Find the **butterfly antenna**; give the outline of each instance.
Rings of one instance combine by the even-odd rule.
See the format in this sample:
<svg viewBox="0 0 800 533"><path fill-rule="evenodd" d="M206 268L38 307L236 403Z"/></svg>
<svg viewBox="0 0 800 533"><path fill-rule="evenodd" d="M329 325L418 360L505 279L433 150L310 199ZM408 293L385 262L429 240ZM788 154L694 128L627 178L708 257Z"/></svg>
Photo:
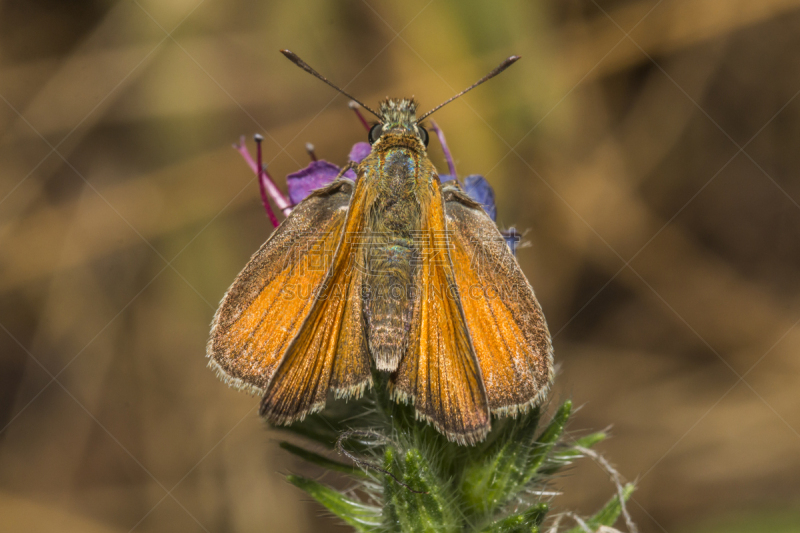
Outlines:
<svg viewBox="0 0 800 533"><path fill-rule="evenodd" d="M365 109L369 111L383 121L383 117L375 111L345 91L334 84L311 67L295 54L289 50L285 49L279 51L296 65L324 82L357 103Z"/></svg>
<svg viewBox="0 0 800 533"><path fill-rule="evenodd" d="M420 122L427 117L444 106L485 82L501 73L515 62L520 59L520 56L511 56L505 60L498 66L478 81L469 87L447 100L421 116L416 121Z"/></svg>

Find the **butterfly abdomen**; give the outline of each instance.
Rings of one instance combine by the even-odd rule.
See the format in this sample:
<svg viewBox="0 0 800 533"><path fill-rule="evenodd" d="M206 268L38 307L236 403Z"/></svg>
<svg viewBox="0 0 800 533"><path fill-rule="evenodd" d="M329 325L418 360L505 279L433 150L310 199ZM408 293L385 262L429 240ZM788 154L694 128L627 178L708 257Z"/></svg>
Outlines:
<svg viewBox="0 0 800 533"><path fill-rule="evenodd" d="M375 243L370 247L369 260L369 272L366 283L365 311L369 346L378 370L393 372L396 369L407 346L407 332L414 303L414 258L418 252L404 238L390 238L388 243Z"/></svg>
<svg viewBox="0 0 800 533"><path fill-rule="evenodd" d="M416 169L418 162L417 154L410 150L400 148L387 151L382 159L381 182L376 183L377 194L370 210L366 257L366 272L363 303L369 348L378 370L394 372L406 350L408 331L413 313L419 252L415 238L420 226L420 208L416 195Z"/></svg>

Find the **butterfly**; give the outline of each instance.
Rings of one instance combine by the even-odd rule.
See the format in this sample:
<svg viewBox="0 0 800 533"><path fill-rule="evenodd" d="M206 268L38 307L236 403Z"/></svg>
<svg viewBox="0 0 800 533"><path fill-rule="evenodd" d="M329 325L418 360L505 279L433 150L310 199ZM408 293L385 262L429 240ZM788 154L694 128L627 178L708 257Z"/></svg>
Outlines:
<svg viewBox="0 0 800 533"><path fill-rule="evenodd" d="M438 109L506 69L519 58L514 55L469 88L417 118L414 99L386 99L375 112L333 84L288 50L280 51L291 61L363 106L379 119L369 130L370 154L355 167L357 179L349 180L344 173L300 202L251 259L230 287L214 317L207 352L210 364L228 384L262 395L260 413L275 425L286 425L323 409L330 392L337 398L359 398L373 383L373 372L388 372L390 393L396 401L413 404L417 416L451 440L468 446L484 440L491 427L491 415L515 416L543 401L553 377L552 343L542 310L507 243L485 210L452 181L442 184L427 154L428 134L420 122Z"/></svg>

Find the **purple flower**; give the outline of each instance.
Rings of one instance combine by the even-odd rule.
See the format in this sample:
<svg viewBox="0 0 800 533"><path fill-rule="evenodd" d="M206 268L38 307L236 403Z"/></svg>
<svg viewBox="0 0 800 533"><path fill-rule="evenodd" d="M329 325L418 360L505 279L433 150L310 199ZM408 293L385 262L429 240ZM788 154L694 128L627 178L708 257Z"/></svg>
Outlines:
<svg viewBox="0 0 800 533"><path fill-rule="evenodd" d="M289 198L293 206L297 204L308 196L313 190L321 188L335 179L341 171L340 167L324 160L317 160L311 162L306 168L290 174L286 178Z"/></svg>
<svg viewBox="0 0 800 533"><path fill-rule="evenodd" d="M359 142L354 144L349 154L349 160L357 164L359 163L370 154L371 150L371 145L367 142Z"/></svg>
<svg viewBox="0 0 800 533"><path fill-rule="evenodd" d="M286 178L289 198L293 206L297 204L308 196L313 190L321 188L335 179L341 173L341 168L334 164L324 160L313 160L305 169L289 174ZM354 144L349 155L349 160L357 165L371 152L371 145L365 141ZM356 181L357 175L352 169L348 169L343 176ZM313 146L309 152L313 154Z"/></svg>

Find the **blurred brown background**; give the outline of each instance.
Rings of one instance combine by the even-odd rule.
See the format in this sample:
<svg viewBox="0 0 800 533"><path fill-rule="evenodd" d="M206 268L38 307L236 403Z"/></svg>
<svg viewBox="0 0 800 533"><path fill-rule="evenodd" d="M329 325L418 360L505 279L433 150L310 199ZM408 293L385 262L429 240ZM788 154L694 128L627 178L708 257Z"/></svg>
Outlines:
<svg viewBox="0 0 800 533"><path fill-rule="evenodd" d="M0 470L0 531L112 532L223 531L345 531L280 475L299 468L256 416L257 399L225 387L204 364L208 324L226 287L270 232L252 173L231 146L242 134L263 133L268 166L277 180L307 164L304 142L314 142L319 156L342 165L352 144L367 137L341 96L295 67L276 51L285 46L371 105L386 96L417 96L424 111L472 83L513 52L524 59L498 78L437 113L462 175L482 172L496 188L500 224L529 230L519 259L546 311L561 368L553 399L573 398L582 407L571 428L599 430L612 423L614 437L600 448L628 479L640 479L631 509L643 532L800 532L800 327L800 181L800 68L800 0L563 0L490 2L446 0L256 1L240 0L0 1ZM586 459L557 484L556 508L590 513L614 490L601 470ZM431 158L444 170L441 149L431 141Z"/></svg>

